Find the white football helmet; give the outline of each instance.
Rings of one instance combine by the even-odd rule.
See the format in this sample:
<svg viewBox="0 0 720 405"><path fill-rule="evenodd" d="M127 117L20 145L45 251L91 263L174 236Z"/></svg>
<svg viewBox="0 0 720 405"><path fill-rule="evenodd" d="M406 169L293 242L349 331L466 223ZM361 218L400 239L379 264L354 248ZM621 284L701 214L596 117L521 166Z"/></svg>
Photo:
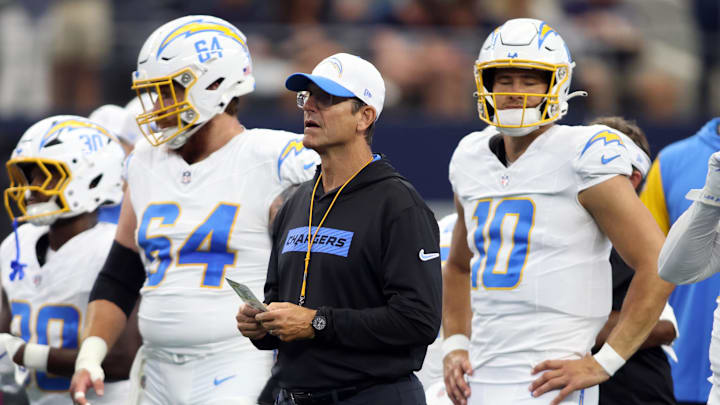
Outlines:
<svg viewBox="0 0 720 405"><path fill-rule="evenodd" d="M109 130L122 141L131 146L135 144L139 135L139 130L135 118L136 113L131 112L125 108L118 105L111 104L107 104L99 107L89 114L88 119L93 122L98 124ZM132 99L137 101L137 98Z"/></svg>
<svg viewBox="0 0 720 405"><path fill-rule="evenodd" d="M4 192L5 206L11 220L27 221L36 225L50 225L60 218L67 218L94 211L100 206L106 204L112 205L120 203L123 195L123 182L121 175L123 167L124 153L118 139L105 128L83 117L66 115L45 118L33 125L24 133L6 164L11 185ZM49 197L48 201L27 204L33 191ZM32 179L31 173L40 169L42 179Z"/></svg>
<svg viewBox="0 0 720 405"><path fill-rule="evenodd" d="M199 15L179 18L163 25L150 35L139 53L137 70L133 74L133 85L143 106L143 111L136 119L144 136L154 147L167 142L172 150L181 147L194 132L216 115L222 113L233 98L252 92L255 87L250 54L244 34L231 24L217 17ZM152 104L148 105L142 97L146 92L151 95Z"/></svg>
<svg viewBox="0 0 720 405"><path fill-rule="evenodd" d="M485 41L477 59L474 70L477 88L479 118L488 124L496 126L500 132L513 136L523 136L546 124L558 120L568 112L568 99L578 95L587 95L581 91L570 94L569 91L574 63L565 42L558 33L544 22L536 19L521 18L510 20L493 31ZM494 70L499 68L535 69L548 72L549 82L547 93L543 94L525 93L492 93ZM495 97L499 95L515 95L524 97L523 106L527 105L528 97L543 97L544 101L534 108L525 107L518 109L506 110L498 115Z"/></svg>

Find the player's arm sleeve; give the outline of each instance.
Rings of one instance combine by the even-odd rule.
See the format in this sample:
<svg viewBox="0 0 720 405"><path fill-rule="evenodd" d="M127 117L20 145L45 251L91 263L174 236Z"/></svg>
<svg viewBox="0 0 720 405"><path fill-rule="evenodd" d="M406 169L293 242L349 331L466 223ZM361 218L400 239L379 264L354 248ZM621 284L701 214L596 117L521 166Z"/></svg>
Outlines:
<svg viewBox="0 0 720 405"><path fill-rule="evenodd" d="M129 317L139 296L139 291L146 278L143 264L138 253L114 241L109 254L91 290L89 301L106 300L115 304Z"/></svg>
<svg viewBox="0 0 720 405"><path fill-rule="evenodd" d="M705 204L696 201L680 217L672 226L658 258L659 272L661 278L675 284L686 284L704 280L720 270L720 240L717 229L720 218L720 207Z"/></svg>
<svg viewBox="0 0 720 405"><path fill-rule="evenodd" d="M279 300L279 289L278 285L279 281L278 272L278 248L279 244L278 240L282 222L285 216L286 209L283 207L278 214L272 226L272 238L273 242L268 267L266 281L264 287L264 303L268 304ZM262 350L272 350L278 348L280 341L276 336L273 336L268 333L262 339L251 339L253 345Z"/></svg>
<svg viewBox="0 0 720 405"><path fill-rule="evenodd" d="M632 162L630 152L625 144L633 142L624 136L608 130L598 132L591 137L589 137L573 163L576 172L579 178L579 192L583 191L618 175L630 176L632 172Z"/></svg>
<svg viewBox="0 0 720 405"><path fill-rule="evenodd" d="M436 339L440 327L442 307L442 281L439 252L439 233L438 226L433 214L425 208L418 206L413 206L401 212L384 231L386 240L383 247L382 268L384 274L383 283L383 294L388 298L385 306L360 310L356 309L321 307L318 312L325 315L328 320L325 332L316 335L317 339L324 343L329 343L362 350L385 349L389 346L412 346L429 345ZM421 249L434 257L425 261L420 260L419 253Z"/></svg>
<svg viewBox="0 0 720 405"><path fill-rule="evenodd" d="M653 216L662 231L667 235L670 228L670 221L665 198L665 194L662 182L662 174L660 158L657 158L651 167L646 179L644 187L640 195L640 199Z"/></svg>
<svg viewBox="0 0 720 405"><path fill-rule="evenodd" d="M316 171L316 167L320 162L319 156L312 150L305 148L302 143L302 138L290 138L280 150L280 153L277 158L277 172L280 183L283 190L293 185L299 184L312 179Z"/></svg>

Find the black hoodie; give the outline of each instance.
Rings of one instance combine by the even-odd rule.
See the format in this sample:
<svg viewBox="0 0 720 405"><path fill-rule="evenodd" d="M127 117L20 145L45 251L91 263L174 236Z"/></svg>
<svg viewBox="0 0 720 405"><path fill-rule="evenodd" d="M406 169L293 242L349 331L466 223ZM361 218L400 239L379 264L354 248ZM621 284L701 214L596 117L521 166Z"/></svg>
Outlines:
<svg viewBox="0 0 720 405"><path fill-rule="evenodd" d="M433 214L412 185L383 158L368 165L343 189L313 243L307 281L305 307L315 309L327 319L327 326L312 339L286 343L269 334L253 343L260 349L279 349L277 375L281 387L291 389L325 390L396 379L421 368L428 344L436 339L440 327L442 289L438 226ZM300 296L308 236L308 219L312 189L320 172L319 168L315 178L301 186L279 212L273 228L273 246L265 289L265 302L288 302L297 304ZM337 190L325 194L321 182L316 192L313 210L313 232L327 210Z"/></svg>

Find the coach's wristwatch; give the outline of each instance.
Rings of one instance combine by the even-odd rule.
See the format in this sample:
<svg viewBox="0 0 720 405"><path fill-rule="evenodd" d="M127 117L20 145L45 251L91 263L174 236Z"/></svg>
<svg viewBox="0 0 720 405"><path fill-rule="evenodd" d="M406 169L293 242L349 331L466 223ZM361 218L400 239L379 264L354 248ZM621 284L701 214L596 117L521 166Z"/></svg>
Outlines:
<svg viewBox="0 0 720 405"><path fill-rule="evenodd" d="M329 332L329 327L330 319L329 314L326 308L321 307L317 310L315 315L311 322L311 326L313 330L315 339L325 340L328 337L326 336Z"/></svg>
<svg viewBox="0 0 720 405"><path fill-rule="evenodd" d="M316 314L312 321L311 325L316 333L321 331L324 330L327 325L327 321L325 317L325 316L317 314Z"/></svg>

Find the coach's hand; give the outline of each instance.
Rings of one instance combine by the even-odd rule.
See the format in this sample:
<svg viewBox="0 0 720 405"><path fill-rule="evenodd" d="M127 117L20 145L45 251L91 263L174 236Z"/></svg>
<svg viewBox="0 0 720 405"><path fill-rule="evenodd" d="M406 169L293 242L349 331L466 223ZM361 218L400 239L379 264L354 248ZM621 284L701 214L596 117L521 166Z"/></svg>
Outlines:
<svg viewBox="0 0 720 405"><path fill-rule="evenodd" d="M99 378L94 381L92 380L90 372L86 369L80 369L75 372L72 378L69 392L74 404L81 405L90 405L90 402L86 398L86 394L92 387L98 395L103 396L104 386L103 380Z"/></svg>
<svg viewBox="0 0 720 405"><path fill-rule="evenodd" d="M473 370L469 358L469 353L465 350L454 350L446 355L443 359L443 372L447 395L455 405L467 405L467 399L470 395L471 391L469 386L465 379L465 374L472 375Z"/></svg>
<svg viewBox="0 0 720 405"><path fill-rule="evenodd" d="M566 397L574 391L590 387L601 383L609 379L609 376L600 365L590 354L586 354L582 359L576 360L548 360L539 364L533 369L532 374L536 374L545 371L544 373L531 384L529 388L532 393L532 396L537 397L551 390L561 389L559 393L549 405L558 405Z"/></svg>
<svg viewBox="0 0 720 405"><path fill-rule="evenodd" d="M311 323L317 311L286 302L275 302L268 305L268 311L257 314L255 319L261 323L264 329L268 330L272 335L276 336L283 341L291 341L301 339L309 339L314 337L314 330L311 325Z"/></svg>
<svg viewBox="0 0 720 405"><path fill-rule="evenodd" d="M248 305L244 304L239 308L239 311L236 317L237 325L238 330L242 333L242 335L251 339L262 339L267 333L267 331L256 318L256 315L260 313L260 311Z"/></svg>

